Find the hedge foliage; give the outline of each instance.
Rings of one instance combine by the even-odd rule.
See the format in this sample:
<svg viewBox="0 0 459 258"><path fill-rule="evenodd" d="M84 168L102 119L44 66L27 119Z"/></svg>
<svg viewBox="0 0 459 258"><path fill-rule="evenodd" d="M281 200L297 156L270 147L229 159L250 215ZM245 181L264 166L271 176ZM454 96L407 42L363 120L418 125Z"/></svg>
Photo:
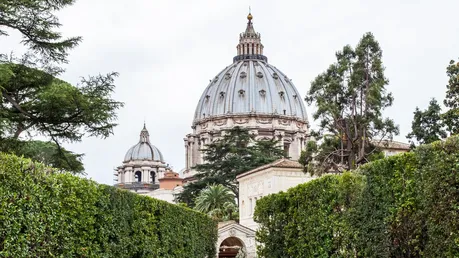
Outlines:
<svg viewBox="0 0 459 258"><path fill-rule="evenodd" d="M205 215L186 208L105 185L100 185L92 181L63 173L55 173L44 165L10 155L0 154L0 257L200 257L214 257L217 237L217 227L215 222Z"/></svg>
<svg viewBox="0 0 459 258"><path fill-rule="evenodd" d="M341 175L328 175L278 194L267 196L258 201L255 210L255 219L260 225L257 235L259 255L265 257L459 257L459 137L452 137L443 142L437 142L419 147L411 152L379 160L365 165L353 172L348 172Z"/></svg>

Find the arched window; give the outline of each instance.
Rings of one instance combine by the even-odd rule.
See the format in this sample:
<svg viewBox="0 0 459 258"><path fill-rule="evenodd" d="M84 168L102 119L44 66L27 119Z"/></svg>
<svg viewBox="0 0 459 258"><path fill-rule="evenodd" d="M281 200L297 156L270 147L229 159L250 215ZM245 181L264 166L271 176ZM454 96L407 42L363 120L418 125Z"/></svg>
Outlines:
<svg viewBox="0 0 459 258"><path fill-rule="evenodd" d="M137 182L141 182L142 180L142 172L140 171L136 171L135 174L135 181Z"/></svg>
<svg viewBox="0 0 459 258"><path fill-rule="evenodd" d="M284 143L284 155L287 157L289 157L289 153L290 145L289 143Z"/></svg>

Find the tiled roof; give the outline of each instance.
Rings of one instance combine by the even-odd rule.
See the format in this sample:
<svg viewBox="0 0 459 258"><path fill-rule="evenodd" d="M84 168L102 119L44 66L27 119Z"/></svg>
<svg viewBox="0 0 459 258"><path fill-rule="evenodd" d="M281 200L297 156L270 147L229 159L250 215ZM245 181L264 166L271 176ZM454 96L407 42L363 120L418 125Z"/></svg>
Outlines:
<svg viewBox="0 0 459 258"><path fill-rule="evenodd" d="M391 149L406 150L410 150L410 144L396 141L382 140L383 141L377 140L373 140L372 143L376 146L383 149Z"/></svg>
<svg viewBox="0 0 459 258"><path fill-rule="evenodd" d="M303 167L299 162L283 158L273 162L259 167L246 172L237 176L236 178L238 179L251 174L270 168L293 168L302 169Z"/></svg>

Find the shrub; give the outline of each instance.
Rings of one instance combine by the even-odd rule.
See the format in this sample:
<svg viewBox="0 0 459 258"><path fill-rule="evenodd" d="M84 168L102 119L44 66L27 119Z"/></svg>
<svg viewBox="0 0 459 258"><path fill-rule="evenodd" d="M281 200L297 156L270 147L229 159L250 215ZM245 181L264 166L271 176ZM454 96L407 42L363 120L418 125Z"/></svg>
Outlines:
<svg viewBox="0 0 459 258"><path fill-rule="evenodd" d="M200 257L214 257L217 234L216 223L205 215L183 207L118 189L64 173L57 173L39 163L35 163L12 155L0 154L0 257Z"/></svg>
<svg viewBox="0 0 459 258"><path fill-rule="evenodd" d="M278 194L267 196L258 201L255 212L255 219L260 225L260 229L257 233L257 239L260 243L258 253L266 257L459 257L459 137L451 137L445 141L419 147L411 152L383 159L364 165L354 172L341 175L328 175Z"/></svg>
<svg viewBox="0 0 459 258"><path fill-rule="evenodd" d="M332 175L327 175L318 179L291 189L286 192L268 196L257 201L254 217L261 227L257 232L257 241L261 243L258 247L259 255L263 257L345 257L349 252L343 246L352 245L352 235L348 234L349 230L349 215L353 208L352 205L362 189L362 176L346 173L342 176Z"/></svg>

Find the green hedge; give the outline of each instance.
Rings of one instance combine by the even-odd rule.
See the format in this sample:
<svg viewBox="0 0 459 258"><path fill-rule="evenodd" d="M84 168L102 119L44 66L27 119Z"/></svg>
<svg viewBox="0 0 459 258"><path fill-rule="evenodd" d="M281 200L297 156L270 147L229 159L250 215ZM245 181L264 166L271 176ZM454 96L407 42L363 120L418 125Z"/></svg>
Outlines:
<svg viewBox="0 0 459 258"><path fill-rule="evenodd" d="M459 137L452 137L445 141L419 147L411 152L376 161L363 166L357 171L340 175L328 175L291 189L286 192L268 196L256 202L255 219L260 225L260 229L257 233L257 239L260 243L258 253L264 257L459 257Z"/></svg>
<svg viewBox="0 0 459 258"><path fill-rule="evenodd" d="M214 257L217 237L217 227L215 222L205 215L186 208L104 185L100 185L92 181L67 174L55 173L49 168L37 163L10 155L0 154L0 257L200 257Z"/></svg>

